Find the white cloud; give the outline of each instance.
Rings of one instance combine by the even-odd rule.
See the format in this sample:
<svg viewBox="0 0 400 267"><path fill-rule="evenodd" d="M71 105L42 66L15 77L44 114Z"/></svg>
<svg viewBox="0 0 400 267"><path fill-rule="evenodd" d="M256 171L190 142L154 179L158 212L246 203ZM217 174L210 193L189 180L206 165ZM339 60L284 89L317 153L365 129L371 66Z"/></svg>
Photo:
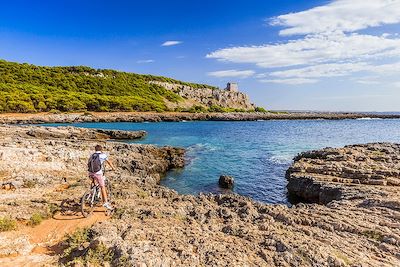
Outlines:
<svg viewBox="0 0 400 267"><path fill-rule="evenodd" d="M329 33L338 31L343 32L353 32L371 27L379 26L387 24L394 24L400 22L400 0L336 0L326 5L313 8L305 11L281 15L272 19L270 24L287 27L288 28L280 31L280 35L293 35L298 34L302 35L311 34Z"/></svg>
<svg viewBox="0 0 400 267"><path fill-rule="evenodd" d="M222 70L224 71L219 71L209 72L208 75L211 76L219 78L227 78L231 77L242 78L247 78L253 76L255 73L255 71L251 70Z"/></svg>
<svg viewBox="0 0 400 267"><path fill-rule="evenodd" d="M341 34L335 34L328 36L318 35L308 36L302 39L294 40L282 44L266 45L262 46L238 47L227 48L218 50L207 55L206 57L234 63L252 63L263 68L288 67L292 66L340 61L347 61L375 59L383 58L389 56L400 56L400 39L393 39L380 36L365 35L353 34L349 35Z"/></svg>
<svg viewBox="0 0 400 267"><path fill-rule="evenodd" d="M356 63L345 63L325 64L321 64L300 68L296 68L287 70L279 71L275 71L268 74L271 76L283 78L312 78L331 77L335 77L346 76L358 72L366 72L383 75L390 75L399 73L400 69L400 62L385 64L378 65L368 64L364 62L360 62Z"/></svg>
<svg viewBox="0 0 400 267"><path fill-rule="evenodd" d="M355 81L360 84L367 85L375 85L380 84L380 82L375 80L362 79Z"/></svg>
<svg viewBox="0 0 400 267"><path fill-rule="evenodd" d="M138 64L142 64L151 63L155 62L155 60L149 59L145 59L136 61Z"/></svg>
<svg viewBox="0 0 400 267"><path fill-rule="evenodd" d="M166 41L162 44L160 45L163 46L167 46L165 47L169 46L173 46L178 45L182 43L182 41Z"/></svg>
<svg viewBox="0 0 400 267"><path fill-rule="evenodd" d="M285 27L279 34L284 35L305 35L288 41L256 46L243 46L223 48L210 53L205 57L224 62L254 64L261 68L269 69L269 72L253 76L263 82L289 84L296 84L313 83L324 77L339 77L351 75L360 72L366 72L382 76L392 75L400 71L400 63L382 64L382 62L400 61L400 38L396 33L384 32L374 34L356 33L360 30L383 25L400 23L400 0L335 0L324 6L317 7L301 12L286 14L273 18L271 24Z"/></svg>
<svg viewBox="0 0 400 267"><path fill-rule="evenodd" d="M271 72L270 75L275 77L286 78L294 77L299 78L308 78L331 77L338 77L347 75L350 72L354 72L361 71L365 67L365 63L345 63L343 64L322 64L310 66L302 68L290 69L288 70Z"/></svg>
<svg viewBox="0 0 400 267"><path fill-rule="evenodd" d="M296 78L293 78L289 79L264 79L260 80L260 82L267 83L283 84L292 85L311 84L318 82L318 80L314 79Z"/></svg>

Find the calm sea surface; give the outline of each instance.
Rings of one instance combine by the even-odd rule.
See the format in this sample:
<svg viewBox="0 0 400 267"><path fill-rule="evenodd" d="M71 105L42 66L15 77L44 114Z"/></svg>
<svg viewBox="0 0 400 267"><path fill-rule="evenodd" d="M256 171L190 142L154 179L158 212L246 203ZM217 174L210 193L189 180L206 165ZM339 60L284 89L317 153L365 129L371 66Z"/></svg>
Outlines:
<svg viewBox="0 0 400 267"><path fill-rule="evenodd" d="M288 203L286 186L285 173L295 155L302 151L327 147L339 147L344 145L371 142L400 142L400 120L342 120L338 121L322 120L297 120L291 121L277 120L271 121L237 122L170 122L148 123L85 123L71 124L79 127L130 130L144 130L148 132L148 137L135 143L179 146L187 149L186 157L187 161L186 167L181 170L172 171L162 180L162 184L174 189L183 194L197 194L201 192L220 192L217 183L220 174L234 175L236 183L234 191L240 194L252 197L256 200L268 203Z"/></svg>

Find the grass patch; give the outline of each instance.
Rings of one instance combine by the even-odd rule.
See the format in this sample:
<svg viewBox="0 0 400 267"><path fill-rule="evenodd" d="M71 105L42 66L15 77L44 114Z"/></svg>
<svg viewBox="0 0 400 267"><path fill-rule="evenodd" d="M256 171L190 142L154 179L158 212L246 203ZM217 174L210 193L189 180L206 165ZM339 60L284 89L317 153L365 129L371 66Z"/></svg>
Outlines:
<svg viewBox="0 0 400 267"><path fill-rule="evenodd" d="M187 220L187 217L185 215L179 214L178 213L174 215L173 218L177 220L182 221L182 222Z"/></svg>
<svg viewBox="0 0 400 267"><path fill-rule="evenodd" d="M368 230L361 232L362 235L370 239L372 239L378 241L378 242L382 242L383 238L383 235L379 232L371 230Z"/></svg>
<svg viewBox="0 0 400 267"><path fill-rule="evenodd" d="M111 264L113 266L125 266L120 264L121 260L125 261L127 259L123 258L116 260L114 258L114 253L111 248L107 248L102 242L93 241L93 235L90 229L85 228L83 229L79 229L73 233L67 236L65 243L66 249L65 247L64 252L61 258L61 263L67 266L74 266L78 265L87 266L110 266L107 264Z"/></svg>
<svg viewBox="0 0 400 267"><path fill-rule="evenodd" d="M16 230L17 228L17 224L16 220L11 218L5 217L1 218L0 219L0 232L10 231L12 230Z"/></svg>
<svg viewBox="0 0 400 267"><path fill-rule="evenodd" d="M44 219L44 216L40 213L36 213L32 214L29 220L28 225L32 226L36 226L40 224Z"/></svg>
<svg viewBox="0 0 400 267"><path fill-rule="evenodd" d="M138 197L143 199L148 197L149 195L146 191L139 189L136 193L136 194Z"/></svg>
<svg viewBox="0 0 400 267"><path fill-rule="evenodd" d="M35 180L24 180L23 187L26 188L33 188L37 185L37 181Z"/></svg>
<svg viewBox="0 0 400 267"><path fill-rule="evenodd" d="M340 252L336 251L335 250L334 254L337 258L342 260L347 266L349 266L353 263L352 262L347 256Z"/></svg>
<svg viewBox="0 0 400 267"><path fill-rule="evenodd" d="M53 217L57 212L61 210L61 207L58 205L53 203L49 203L51 204L48 204L47 208L47 212L46 217L47 218Z"/></svg>

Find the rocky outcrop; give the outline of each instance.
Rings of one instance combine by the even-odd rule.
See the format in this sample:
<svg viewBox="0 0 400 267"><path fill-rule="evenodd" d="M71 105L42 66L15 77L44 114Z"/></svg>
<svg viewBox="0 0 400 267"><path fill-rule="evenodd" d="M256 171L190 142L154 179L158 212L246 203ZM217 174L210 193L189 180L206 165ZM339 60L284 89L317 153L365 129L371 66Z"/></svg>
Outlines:
<svg viewBox="0 0 400 267"><path fill-rule="evenodd" d="M241 92L232 91L216 89L206 88L196 88L185 85L168 83L167 82L151 81L150 83L158 85L163 87L174 92L185 99L192 100L201 105L209 107L216 105L224 108L228 108L250 110L254 110L255 106L251 103L249 97L245 94Z"/></svg>
<svg viewBox="0 0 400 267"><path fill-rule="evenodd" d="M218 182L220 187L227 189L232 189L234 186L234 178L230 176L225 175L221 175Z"/></svg>
<svg viewBox="0 0 400 267"><path fill-rule="evenodd" d="M376 144L310 152L300 155L288 173L289 179L314 177L318 171L313 171L319 166L326 171L334 158L345 167L351 165L351 158L347 164L347 156L359 158L364 155L364 169L371 164L373 171L362 183L348 183L350 190L344 190L344 183L331 179L337 186L331 186L323 179L317 184L326 189L317 191L320 198L326 205L300 203L291 207L280 205L265 205L237 195L219 195L181 196L170 190L154 187L148 196L139 200L124 199L119 202L122 207L114 222L107 222L92 228L94 239L102 242L113 251L115 265L122 258L134 266L147 265L165 265L188 266L192 265L221 266L398 266L400 262L400 224L399 193L395 186L381 186L371 184L367 179L373 179L387 167L395 167L399 156L398 145L384 144ZM357 173L343 168L329 174L337 179L348 179L349 175L344 173ZM386 171L384 180L390 180L397 172ZM308 190L304 185L296 191ZM384 156L376 151L390 154ZM336 188L340 194L335 193Z"/></svg>
<svg viewBox="0 0 400 267"><path fill-rule="evenodd" d="M16 135L20 137L31 137L43 139L78 139L101 140L130 140L143 138L147 133L144 131L130 131L116 130L96 129L92 129L72 127L38 127L32 126L18 127L10 128L10 126L0 126L0 134L4 134L10 131Z"/></svg>
<svg viewBox="0 0 400 267"><path fill-rule="evenodd" d="M0 185L4 192L10 190L10 194L0 194L0 217L10 215L19 220L26 220L39 207L46 206L36 202L29 203L33 199L39 199L51 191L73 184L78 187L87 186L87 159L93 151L94 147L101 139L90 140L88 133L92 133L91 130L87 132L75 127L62 128L16 127L12 126L8 127L2 126L0 130L1 137L0 142ZM119 181L128 181L133 184L149 184L153 185L158 183L164 173L173 168L183 167L184 163L183 155L185 150L179 148L165 147L158 148L150 145L143 145L107 142L102 142L103 146L116 166L119 166L118 173L106 173L112 177L118 176ZM8 206L10 202L18 203L12 206L12 213ZM43 136L41 130L48 133ZM32 134L32 130L39 133ZM19 210L18 206L24 207Z"/></svg>
<svg viewBox="0 0 400 267"><path fill-rule="evenodd" d="M353 113L321 113L317 112L313 113L303 112L289 113L281 112L283 113L269 112L263 113L259 112L233 113L189 113L185 112L169 113L160 113L120 112L112 113L93 113L89 115L82 113L46 114L21 114L14 116L7 114L0 114L0 124L29 124L52 123L68 123L91 122L159 122L164 121L168 122L191 121L246 121L269 120L309 120L322 119L331 120L354 119L361 119L367 117L372 118L389 119L400 118L400 115L369 114Z"/></svg>
<svg viewBox="0 0 400 267"><path fill-rule="evenodd" d="M159 148L148 145L133 145L107 141L105 146L115 163L118 171L105 173L113 182L116 211L112 219L96 224L90 228L88 238L78 240L74 247L65 247L74 257L66 260L78 263L100 258L114 266L386 266L400 266L400 211L398 186L387 182L397 179L392 169L397 165L398 145L379 144L339 149L331 149L306 153L298 157L288 174L288 179L307 177L329 189L338 188L340 194L325 205L300 203L292 206L262 204L245 197L233 194L191 196L179 194L158 184L164 173L171 168L183 166L183 150L169 147ZM95 140L69 139L44 139L40 137L20 136L14 133L19 127L9 127L9 131L1 132L0 147L0 181L22 181L25 185L14 190L2 190L0 196L0 216L11 216L23 220L33 213L53 205L60 205L61 201L67 199L74 201L80 197L88 185L85 170L85 164ZM30 253L30 241L8 232L0 234L1 244L19 244L14 246L0 246L0 266L6 254ZM360 158L359 164L364 164L361 169L365 169L371 164L372 173L359 182L349 183L332 179L360 179L349 175L350 171L343 167L350 167L360 174L359 168L346 164L346 157ZM386 185L375 185L368 183L383 172ZM343 165L342 170L331 167L333 163ZM333 172L325 175L318 169ZM25 183L31 179L37 183ZM359 157L365 154L365 161Z"/></svg>
<svg viewBox="0 0 400 267"><path fill-rule="evenodd" d="M288 191L309 201L323 203L327 203L333 200L337 200L363 198L367 195L380 195L400 188L400 144L380 143L375 143L371 144L346 146L340 149L328 148L322 150L305 152L300 154L294 159L294 163L288 170L286 175L288 180Z"/></svg>

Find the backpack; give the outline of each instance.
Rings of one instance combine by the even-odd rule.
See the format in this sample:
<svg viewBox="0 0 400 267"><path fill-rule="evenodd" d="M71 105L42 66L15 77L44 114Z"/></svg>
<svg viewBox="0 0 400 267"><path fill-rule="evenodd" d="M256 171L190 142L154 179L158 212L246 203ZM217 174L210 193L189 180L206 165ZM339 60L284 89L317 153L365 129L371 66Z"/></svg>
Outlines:
<svg viewBox="0 0 400 267"><path fill-rule="evenodd" d="M102 165L100 159L100 153L93 153L89 159L88 164L88 171L92 173L96 173L102 169Z"/></svg>

